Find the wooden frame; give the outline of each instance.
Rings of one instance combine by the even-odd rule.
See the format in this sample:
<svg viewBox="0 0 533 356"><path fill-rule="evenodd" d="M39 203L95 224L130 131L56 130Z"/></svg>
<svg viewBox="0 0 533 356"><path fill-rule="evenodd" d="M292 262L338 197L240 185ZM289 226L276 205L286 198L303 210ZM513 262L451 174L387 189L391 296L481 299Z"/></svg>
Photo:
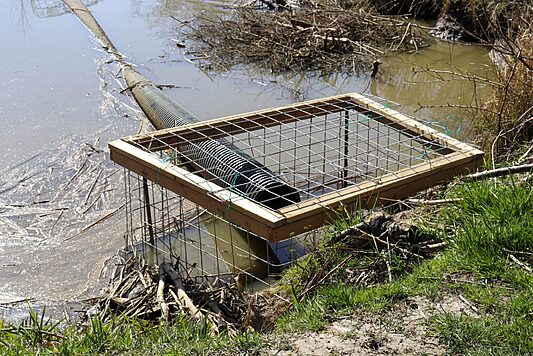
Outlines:
<svg viewBox="0 0 533 356"><path fill-rule="evenodd" d="M455 176L473 171L483 163L483 152L471 146L454 139L359 94L345 94L272 109L258 111L124 138L109 143L111 159L118 164L158 184L255 234L271 241L280 241L321 226L337 217L339 207L343 206L343 210L364 206L372 206L380 202L404 198L414 193L438 184ZM360 183L274 211L177 166L163 162L150 152L162 150L170 146L176 146L185 141L208 140L287 123L317 115L342 111L347 109L365 113L372 119L401 130L426 141L435 142L441 156L382 176L375 180Z"/></svg>

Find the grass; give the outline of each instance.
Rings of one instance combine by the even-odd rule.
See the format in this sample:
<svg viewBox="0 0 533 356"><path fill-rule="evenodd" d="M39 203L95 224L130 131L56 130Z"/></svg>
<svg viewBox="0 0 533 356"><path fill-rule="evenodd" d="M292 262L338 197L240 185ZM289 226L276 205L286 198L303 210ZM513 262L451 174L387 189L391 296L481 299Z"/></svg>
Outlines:
<svg viewBox="0 0 533 356"><path fill-rule="evenodd" d="M163 354L180 355L209 354L234 354L251 353L259 348L260 342L258 333L240 332L233 336L222 334L215 336L211 336L206 325L196 325L184 317L177 320L173 320L172 324L153 324L134 319L118 316L106 323L98 318L93 318L87 327L82 330L78 330L73 326L60 330L56 324L44 320L44 316L34 320L30 318L29 324L15 328L7 326L0 325L0 355L30 355L37 354L88 355L114 354L143 355L159 355Z"/></svg>
<svg viewBox="0 0 533 356"><path fill-rule="evenodd" d="M355 309L384 313L399 300L420 295L436 300L447 294L463 295L479 309L480 315L475 318L464 315L444 314L433 317L429 325L447 345L451 354L524 354L533 349L533 310L531 301L533 297L533 276L509 259L512 252L525 260L533 250L533 188L531 183L510 179L457 185L449 194L450 197L461 197L462 201L442 212L440 217L446 229L440 233L450 246L438 256L415 267L412 272L398 277L389 283L367 288L346 285L343 280L323 286L304 301L294 301L294 308L283 316L278 323L278 331L320 331L331 321L344 315L353 314ZM294 269L289 273L295 281L298 275Z"/></svg>

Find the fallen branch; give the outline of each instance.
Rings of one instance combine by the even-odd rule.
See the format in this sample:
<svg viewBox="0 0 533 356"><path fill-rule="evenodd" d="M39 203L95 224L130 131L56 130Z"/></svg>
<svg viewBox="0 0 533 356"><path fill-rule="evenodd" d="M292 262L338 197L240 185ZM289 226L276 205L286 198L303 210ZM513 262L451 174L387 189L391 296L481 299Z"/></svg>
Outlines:
<svg viewBox="0 0 533 356"><path fill-rule="evenodd" d="M460 198L440 199L434 200L416 199L412 198L414 199L409 199L408 198L407 203L418 205L440 205L460 202L463 200Z"/></svg>
<svg viewBox="0 0 533 356"><path fill-rule="evenodd" d="M175 298L177 303L181 305L185 309L186 309L193 318L201 322L205 321L204 320L204 316L194 304L190 297L186 294L185 288L181 280L181 278L171 265L167 262L160 265L164 272L170 279L172 283L176 290L176 294Z"/></svg>
<svg viewBox="0 0 533 356"><path fill-rule="evenodd" d="M533 273L533 271L529 266L522 262L517 258L514 255L510 254L509 257L512 261L529 273Z"/></svg>
<svg viewBox="0 0 533 356"><path fill-rule="evenodd" d="M317 70L325 74L338 70L349 72L355 72L368 69L373 63L376 70L379 57L389 52L412 49L417 50L428 37L426 31L412 23L370 13L367 9L352 8L348 9L336 3L322 4L302 3L299 7L290 11L278 11L266 10L265 6L238 8L228 13L201 13L196 19L186 26L185 35L192 39L195 47L189 52L210 53L209 57L196 58L215 68L245 63L256 63L275 72L310 70Z"/></svg>
<svg viewBox="0 0 533 356"><path fill-rule="evenodd" d="M461 181L466 182L473 182L478 181L483 179L499 177L515 174L524 173L529 173L533 172L533 164L528 164L524 165L516 166L500 168L481 172L468 175L461 178Z"/></svg>

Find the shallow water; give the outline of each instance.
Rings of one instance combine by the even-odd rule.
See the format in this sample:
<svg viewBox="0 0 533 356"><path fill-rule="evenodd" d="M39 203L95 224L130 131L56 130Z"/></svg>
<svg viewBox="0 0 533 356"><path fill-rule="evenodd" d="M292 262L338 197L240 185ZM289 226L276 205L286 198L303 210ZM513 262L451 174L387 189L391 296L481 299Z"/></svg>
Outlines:
<svg viewBox="0 0 533 356"><path fill-rule="evenodd" d="M67 301L89 298L105 285L113 268L113 256L123 244L122 235L124 231L122 171L108 160L107 142L149 128L137 107L121 90L119 69L99 47L76 17L61 10L59 0L9 0L0 2L1 63L0 134L0 316L18 317L17 310L8 307L25 305L20 300L31 300L39 306L58 306ZM177 49L173 38L183 42L176 30L180 23L169 16L184 20L190 19L194 11L207 11L217 5L197 0L103 0L90 8L115 45L144 75L158 83L178 85L166 92L200 118L207 119L334 94L365 91L402 104L406 113L413 113L428 122L439 122L436 127L463 138L468 136L468 118L463 111L453 109L416 111L419 105L471 104L472 100L472 85L464 81L427 83L431 78L413 74L412 67L417 65L449 70L450 65L480 74L490 70L487 50L481 47L437 44L416 54L405 54L386 59L377 78L342 76L319 78L312 74L272 76L243 68L224 73L205 73L188 60L186 49Z"/></svg>

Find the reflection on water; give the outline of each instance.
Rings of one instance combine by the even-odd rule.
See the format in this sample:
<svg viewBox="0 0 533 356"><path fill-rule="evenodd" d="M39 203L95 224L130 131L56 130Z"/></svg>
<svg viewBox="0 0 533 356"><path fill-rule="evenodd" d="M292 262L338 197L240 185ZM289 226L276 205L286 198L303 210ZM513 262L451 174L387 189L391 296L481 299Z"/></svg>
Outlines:
<svg viewBox="0 0 533 356"><path fill-rule="evenodd" d="M405 112L413 115L427 122L440 123L434 128L463 139L468 139L471 111L463 107L483 107L483 102L490 94L489 88L479 84L475 85L471 80L451 77L448 72L455 71L462 74L470 74L489 78L493 77L492 66L486 47L470 45L456 45L439 41L435 41L431 47L422 50L416 54L404 54L385 58L383 66L383 74L375 80L371 81L370 88L371 94L385 98L403 105ZM432 74L428 69L440 71ZM430 108L420 108L428 105ZM433 106L442 106L437 109Z"/></svg>
<svg viewBox="0 0 533 356"><path fill-rule="evenodd" d="M35 15L42 18L60 16L70 12L62 0L26 0L30 3L32 11ZM81 0L88 7L92 5L96 4L102 0Z"/></svg>
<svg viewBox="0 0 533 356"><path fill-rule="evenodd" d="M85 228L119 207L123 200L122 181L111 176L111 168L106 156L106 142L148 127L129 98L120 91L118 71L75 17L69 14L58 16L63 11L56 0L12 0L0 2L1 31L0 102L0 244L0 302L28 298L53 303L66 299L80 298L102 286L98 281L101 268L122 244L123 218L121 211L75 237L75 232ZM341 75L319 78L310 73L273 76L241 67L225 73L206 73L185 59L187 49L177 48L172 39L187 42L178 33L179 22L169 16L188 21L196 11L212 8L210 3L197 0L89 0L93 12L114 43L144 75L158 83L178 85L166 92L200 118L207 119L291 103L297 99L308 99L347 92L367 91L405 105L407 112L414 112L419 105L470 104L479 98L472 95L470 82L443 82L424 75L413 76L412 67L429 65L443 70L454 66L466 72L484 73L489 63L486 48L470 46L437 44L415 55L405 54L385 59L381 75L373 82L367 76L355 77ZM41 198L48 192L58 191L77 174L84 160L69 159L87 143L101 153L91 156L82 170L91 169L82 179L83 185L69 184L64 200ZM416 112L426 120L443 122L452 134L466 118L461 110L431 110ZM62 208L68 208L59 219ZM97 202L85 212L98 196Z"/></svg>

